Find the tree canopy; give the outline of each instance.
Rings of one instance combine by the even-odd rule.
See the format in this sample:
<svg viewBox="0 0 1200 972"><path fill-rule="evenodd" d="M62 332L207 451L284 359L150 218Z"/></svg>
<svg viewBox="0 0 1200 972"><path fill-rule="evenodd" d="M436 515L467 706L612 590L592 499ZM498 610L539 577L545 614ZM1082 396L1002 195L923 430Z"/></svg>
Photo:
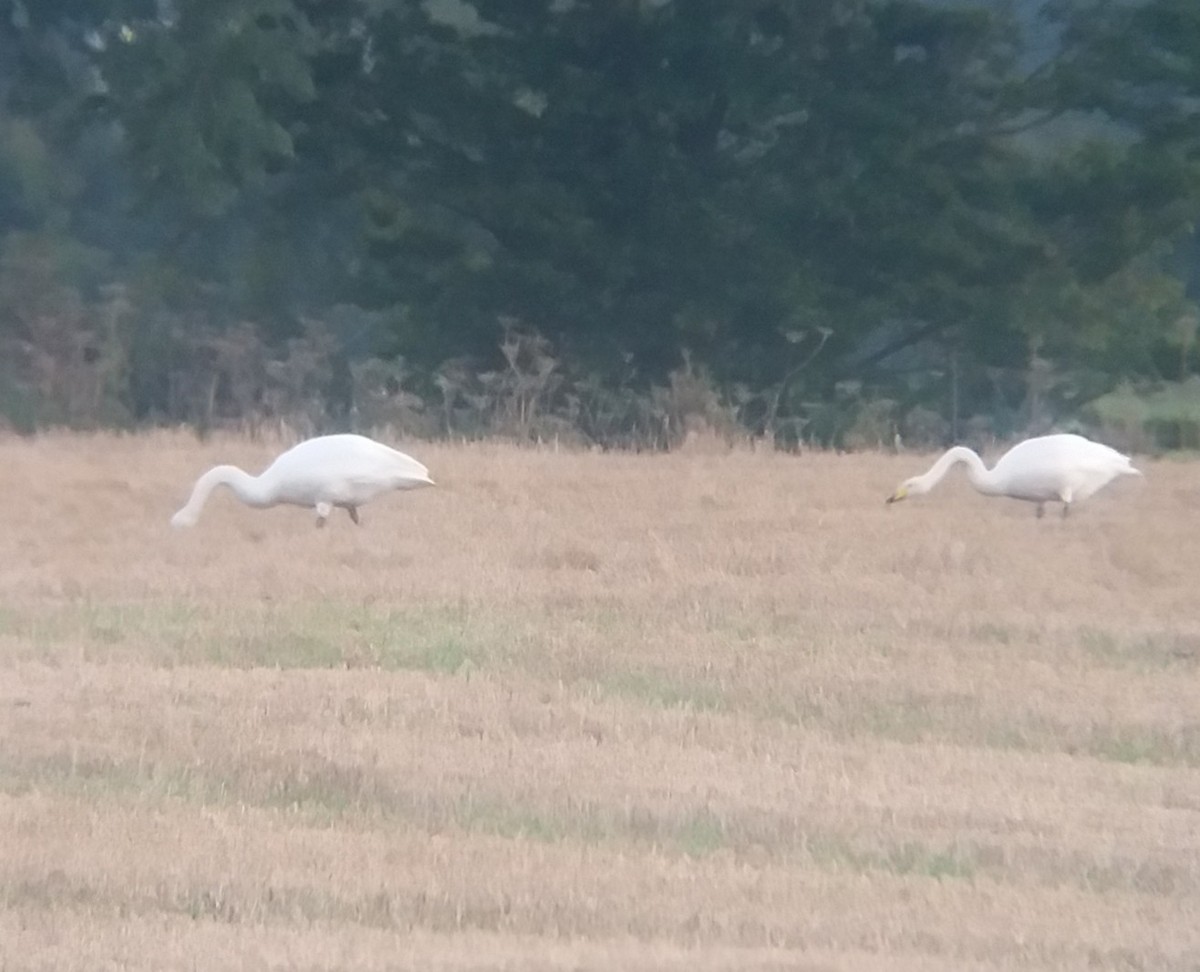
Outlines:
<svg viewBox="0 0 1200 972"><path fill-rule="evenodd" d="M974 415L995 435L1067 419L1120 384L1182 381L1195 369L1194 226L1200 200L1200 12L1191 0L1063 0L1016 4L891 0L184 0L0 1L0 413L20 428L50 422L214 421L303 411L315 425L405 416L429 433L491 410L534 432L536 411L599 441L619 441L658 413L718 402L750 431L845 444L848 436L959 436Z"/></svg>

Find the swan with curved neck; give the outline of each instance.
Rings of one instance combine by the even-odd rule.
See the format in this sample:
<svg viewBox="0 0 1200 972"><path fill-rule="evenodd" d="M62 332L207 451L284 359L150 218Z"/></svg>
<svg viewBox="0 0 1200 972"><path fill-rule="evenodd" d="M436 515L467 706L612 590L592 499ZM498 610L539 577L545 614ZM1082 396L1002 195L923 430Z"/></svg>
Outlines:
<svg viewBox="0 0 1200 972"><path fill-rule="evenodd" d="M349 434L336 434L309 439L284 452L260 475L254 476L234 465L219 465L207 471L196 481L188 501L170 520L173 527L187 527L195 525L205 504L214 490L222 486L229 488L241 502L256 509L287 504L313 508L317 515L317 527L323 526L335 506L346 509L354 523L359 523L358 507L385 492L410 489L434 484L425 466L410 456L364 436Z"/></svg>
<svg viewBox="0 0 1200 972"><path fill-rule="evenodd" d="M955 446L942 455L926 473L904 481L888 499L890 504L910 496L927 493L937 485L954 466L964 463L970 483L980 493L991 496L1005 496L1035 503L1037 516L1042 517L1046 502L1062 502L1065 517L1072 504L1085 500L1120 475L1141 475L1128 457L1102 444L1074 434L1054 434L1024 440L1005 453L990 470L973 450L963 446Z"/></svg>

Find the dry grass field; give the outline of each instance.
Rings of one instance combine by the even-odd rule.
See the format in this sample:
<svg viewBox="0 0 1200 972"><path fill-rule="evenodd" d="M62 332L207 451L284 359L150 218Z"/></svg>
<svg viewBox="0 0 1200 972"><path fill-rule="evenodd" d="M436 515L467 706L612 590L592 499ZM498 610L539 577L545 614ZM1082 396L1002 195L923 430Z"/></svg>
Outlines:
<svg viewBox="0 0 1200 972"><path fill-rule="evenodd" d="M167 527L199 472L220 460L262 469L279 443L63 434L0 442L6 514L0 537L0 969L406 969L1189 970L1200 966L1200 466L1142 461L1148 478L1118 482L1063 521L1016 502L977 496L958 475L932 495L887 508L883 498L928 456L791 455L695 448L668 456L583 454L492 445L414 447L440 486L371 503L357 529L340 510L322 531L302 509L249 510L219 492L191 532Z"/></svg>

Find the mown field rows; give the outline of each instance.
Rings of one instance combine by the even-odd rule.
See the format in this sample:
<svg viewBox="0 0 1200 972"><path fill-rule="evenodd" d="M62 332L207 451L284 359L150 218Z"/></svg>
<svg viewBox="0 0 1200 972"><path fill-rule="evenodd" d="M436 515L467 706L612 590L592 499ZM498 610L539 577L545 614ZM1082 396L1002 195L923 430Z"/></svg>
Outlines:
<svg viewBox="0 0 1200 972"><path fill-rule="evenodd" d="M317 969L1195 969L1200 967L1200 548L1200 472L1187 462L1141 462L1147 480L1120 482L1063 521L949 482L933 494L889 509L882 499L929 457L733 452L701 443L672 456L584 453L494 445L414 446L440 485L365 506L361 529L340 512L319 532L301 509L250 510L219 494L191 532L166 526L199 471L221 460L261 469L280 444L162 434L129 437L56 435L0 442L10 515L0 538L0 834L0 968L240 968Z"/></svg>

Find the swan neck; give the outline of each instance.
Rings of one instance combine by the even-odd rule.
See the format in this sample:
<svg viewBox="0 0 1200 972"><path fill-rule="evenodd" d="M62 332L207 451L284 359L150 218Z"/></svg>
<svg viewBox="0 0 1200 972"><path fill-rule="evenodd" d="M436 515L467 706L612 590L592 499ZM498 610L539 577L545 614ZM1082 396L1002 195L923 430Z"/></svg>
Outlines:
<svg viewBox="0 0 1200 972"><path fill-rule="evenodd" d="M962 464L966 466L968 478L974 488L981 493L993 495L1000 493L992 471L988 470L982 459L971 449L964 446L957 446L948 450L922 478L922 491L928 491L938 484L955 465Z"/></svg>
<svg viewBox="0 0 1200 972"><path fill-rule="evenodd" d="M264 507L274 505L274 491L263 476L254 476L235 466L216 467L213 472L221 471L221 476L215 480L214 485L224 485L229 488L241 502L253 507Z"/></svg>
<svg viewBox="0 0 1200 972"><path fill-rule="evenodd" d="M199 478L186 505L175 516L174 521L180 525L191 525L195 522L212 492L219 486L226 486L244 503L253 507L262 507L274 505L274 492L269 483L264 482L264 477L256 477L233 465L221 465L211 469Z"/></svg>

